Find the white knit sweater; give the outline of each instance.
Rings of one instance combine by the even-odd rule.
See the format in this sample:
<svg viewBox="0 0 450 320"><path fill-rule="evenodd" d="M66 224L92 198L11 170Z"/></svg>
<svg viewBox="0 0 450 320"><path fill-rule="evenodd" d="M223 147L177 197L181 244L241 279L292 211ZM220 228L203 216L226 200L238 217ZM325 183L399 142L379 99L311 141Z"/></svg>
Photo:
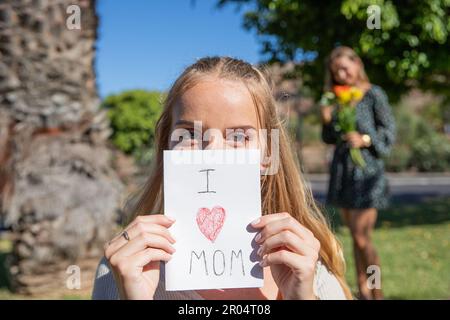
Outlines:
<svg viewBox="0 0 450 320"><path fill-rule="evenodd" d="M339 300L346 299L344 292L336 277L319 261L316 268L313 290L317 297L322 300ZM117 287L111 270L107 261L104 257L100 262L97 269L92 296L92 299L103 300L118 300L119 296ZM155 300L204 300L196 291L165 291L164 275L161 271L158 287L154 295ZM162 272L165 268L161 268Z"/></svg>

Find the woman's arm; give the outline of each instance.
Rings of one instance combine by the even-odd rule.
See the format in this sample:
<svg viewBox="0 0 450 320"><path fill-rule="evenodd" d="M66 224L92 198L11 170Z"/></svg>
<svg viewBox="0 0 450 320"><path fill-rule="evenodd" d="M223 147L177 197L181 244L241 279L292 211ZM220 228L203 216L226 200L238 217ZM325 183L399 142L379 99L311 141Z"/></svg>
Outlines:
<svg viewBox="0 0 450 320"><path fill-rule="evenodd" d="M334 127L335 123L335 118L332 109L332 107L328 106L322 106L321 108L322 130L322 140L327 144L336 144L338 139L338 134L335 129Z"/></svg>
<svg viewBox="0 0 450 320"><path fill-rule="evenodd" d="M117 287L114 278L107 261L103 256L98 266L96 271L94 284L92 294L92 300L119 300L119 295Z"/></svg>
<svg viewBox="0 0 450 320"><path fill-rule="evenodd" d="M371 149L379 156L384 156L388 154L395 141L395 120L386 93L381 88L377 88L374 91L374 101L373 110L375 126L368 134L371 139Z"/></svg>

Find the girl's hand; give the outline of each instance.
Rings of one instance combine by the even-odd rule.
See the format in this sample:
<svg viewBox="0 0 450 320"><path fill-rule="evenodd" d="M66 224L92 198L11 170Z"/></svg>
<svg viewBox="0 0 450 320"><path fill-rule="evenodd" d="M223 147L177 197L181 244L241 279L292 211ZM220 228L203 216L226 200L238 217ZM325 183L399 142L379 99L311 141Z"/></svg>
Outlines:
<svg viewBox="0 0 450 320"><path fill-rule="evenodd" d="M327 124L331 122L332 118L332 113L333 107L331 106L321 106L321 114L322 122L325 124Z"/></svg>
<svg viewBox="0 0 450 320"><path fill-rule="evenodd" d="M255 238L256 242L261 245L257 253L263 258L261 264L263 267L270 266L272 275L284 299L294 299L298 300L311 299L316 299L313 290L313 285L316 263L319 257L320 245L319 241L315 238L311 231L300 224L297 220L287 213L276 213L263 216L251 225L256 228L261 228L261 230Z"/></svg>
<svg viewBox="0 0 450 320"><path fill-rule="evenodd" d="M158 285L160 273L160 261L168 261L175 250L172 245L175 241L171 235L167 228L173 224L174 220L162 215L148 215L146 216L139 216L124 229L128 235L129 241L123 236L123 232L110 241L105 247L105 256L111 266L116 281L121 299L153 299L154 294Z"/></svg>
<svg viewBox="0 0 450 320"><path fill-rule="evenodd" d="M345 135L344 134L344 139L349 143L352 148L361 148L366 147L366 144L364 140L363 139L361 134L355 131L351 132L350 132Z"/></svg>

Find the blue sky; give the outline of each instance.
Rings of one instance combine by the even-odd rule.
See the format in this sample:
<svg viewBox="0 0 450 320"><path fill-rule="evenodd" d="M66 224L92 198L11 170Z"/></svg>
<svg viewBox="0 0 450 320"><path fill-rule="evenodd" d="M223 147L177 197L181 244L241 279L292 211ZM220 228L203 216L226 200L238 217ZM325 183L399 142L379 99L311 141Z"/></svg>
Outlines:
<svg viewBox="0 0 450 320"><path fill-rule="evenodd" d="M197 58L208 55L230 55L255 63L261 60L256 35L242 28L242 11L237 12L235 6L229 5L221 9L215 8L216 0L121 0L98 0L97 12L100 18L96 65L98 89L101 97L128 89L138 88L142 89L167 90L180 72Z"/></svg>

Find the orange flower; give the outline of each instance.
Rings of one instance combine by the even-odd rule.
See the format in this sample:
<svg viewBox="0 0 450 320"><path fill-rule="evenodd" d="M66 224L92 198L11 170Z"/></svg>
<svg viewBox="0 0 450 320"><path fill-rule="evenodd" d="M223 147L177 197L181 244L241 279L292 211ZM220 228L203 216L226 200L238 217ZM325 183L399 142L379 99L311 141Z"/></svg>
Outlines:
<svg viewBox="0 0 450 320"><path fill-rule="evenodd" d="M337 96L341 95L342 93L350 90L351 88L350 86L346 85L335 85L334 87L333 85L333 90Z"/></svg>
<svg viewBox="0 0 450 320"><path fill-rule="evenodd" d="M346 104L351 101L351 96L352 98L351 92L351 88L352 87L343 85L341 86L337 85L333 87L334 91L339 102L339 103L344 104Z"/></svg>

